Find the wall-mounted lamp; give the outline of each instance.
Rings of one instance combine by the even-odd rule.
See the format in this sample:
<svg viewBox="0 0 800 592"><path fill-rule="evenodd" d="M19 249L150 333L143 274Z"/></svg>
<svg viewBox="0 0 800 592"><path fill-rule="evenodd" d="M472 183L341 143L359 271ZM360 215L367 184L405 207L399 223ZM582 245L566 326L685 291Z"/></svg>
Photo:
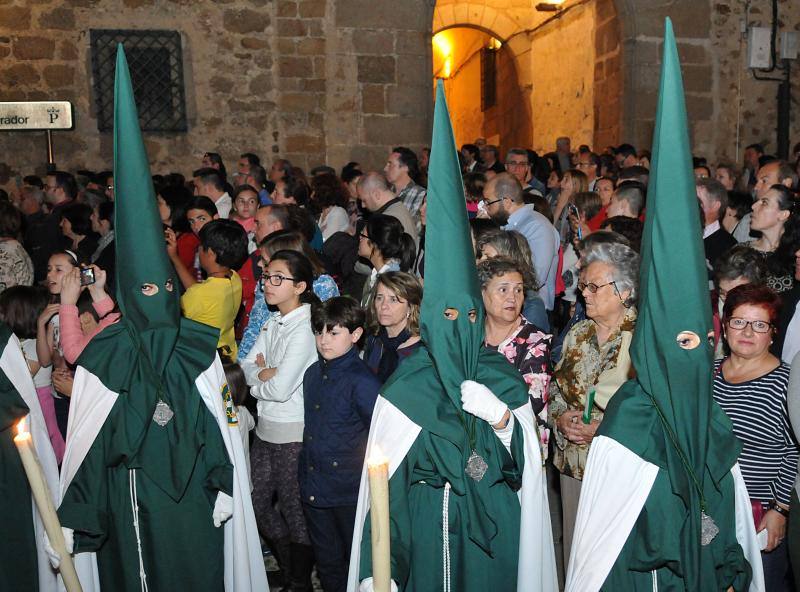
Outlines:
<svg viewBox="0 0 800 592"><path fill-rule="evenodd" d="M555 12L560 11L562 7L563 0L552 0L548 2L541 2L536 4L535 9L540 12Z"/></svg>

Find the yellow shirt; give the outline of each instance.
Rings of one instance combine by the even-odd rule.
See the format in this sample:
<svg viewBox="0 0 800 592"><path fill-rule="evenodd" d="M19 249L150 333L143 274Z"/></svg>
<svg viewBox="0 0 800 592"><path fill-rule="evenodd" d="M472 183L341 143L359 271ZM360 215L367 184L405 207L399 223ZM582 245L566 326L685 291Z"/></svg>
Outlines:
<svg viewBox="0 0 800 592"><path fill-rule="evenodd" d="M220 329L220 337L218 343L218 348L226 348L230 350L231 359L235 360L237 355L237 347L235 339L234 324L241 304L242 294L242 282L237 273L232 271L230 278L221 278L211 277L188 288L181 298L182 313L185 317L216 328Z"/></svg>

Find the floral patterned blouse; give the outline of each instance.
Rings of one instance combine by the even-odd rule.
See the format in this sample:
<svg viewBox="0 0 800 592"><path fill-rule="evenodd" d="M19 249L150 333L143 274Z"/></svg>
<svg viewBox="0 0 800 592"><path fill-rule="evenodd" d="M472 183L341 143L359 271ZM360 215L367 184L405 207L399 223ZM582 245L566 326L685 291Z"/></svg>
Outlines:
<svg viewBox="0 0 800 592"><path fill-rule="evenodd" d="M547 422L548 418L548 389L551 378L549 361L550 357L550 346L552 335L543 332L521 315L519 327L496 347L485 343L486 348L494 349L503 355L518 370L528 386L530 399L534 414L536 414L543 462L547 457L550 428Z"/></svg>
<svg viewBox="0 0 800 592"><path fill-rule="evenodd" d="M591 411L591 421L602 421L605 407L613 394L627 379L631 366L629 349L636 318L636 308L628 309L619 328L613 332L602 346L598 342L595 322L589 319L576 323L565 337L562 357L555 370L554 377L550 384L550 395L549 414L556 445L552 463L562 474L582 480L590 445L572 443L556 427L557 420L567 410L584 411L589 390L595 389L594 404Z"/></svg>
<svg viewBox="0 0 800 592"><path fill-rule="evenodd" d="M24 248L17 240L11 239L0 240L0 293L7 288L19 285L30 286L33 284L34 274L32 260Z"/></svg>

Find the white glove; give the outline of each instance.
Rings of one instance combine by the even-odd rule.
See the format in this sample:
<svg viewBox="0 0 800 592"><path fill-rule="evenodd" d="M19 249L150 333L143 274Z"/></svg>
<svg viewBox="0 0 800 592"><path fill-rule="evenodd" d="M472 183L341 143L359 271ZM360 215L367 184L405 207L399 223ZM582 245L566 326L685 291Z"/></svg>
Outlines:
<svg viewBox="0 0 800 592"><path fill-rule="evenodd" d="M374 592L373 580L372 576L361 581L359 587L359 592ZM398 587L394 580L390 580L391 592L398 592Z"/></svg>
<svg viewBox="0 0 800 592"><path fill-rule="evenodd" d="M212 515L215 527L219 527L233 515L233 498L219 490L215 503Z"/></svg>
<svg viewBox="0 0 800 592"><path fill-rule="evenodd" d="M52 546L46 531L43 534L43 542L44 550L48 557L53 568L58 570L62 559L61 554L56 551ZM61 527L67 553L72 554L74 546L74 532L71 528Z"/></svg>
<svg viewBox="0 0 800 592"><path fill-rule="evenodd" d="M508 408L506 404L501 401L484 385L473 381L468 380L461 383L461 400L464 411L486 421L493 426L501 422Z"/></svg>

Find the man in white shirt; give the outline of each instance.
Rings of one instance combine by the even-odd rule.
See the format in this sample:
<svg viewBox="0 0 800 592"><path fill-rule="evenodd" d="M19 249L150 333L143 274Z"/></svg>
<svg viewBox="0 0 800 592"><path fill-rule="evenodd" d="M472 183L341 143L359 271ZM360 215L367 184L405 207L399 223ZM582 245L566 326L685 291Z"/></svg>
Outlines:
<svg viewBox="0 0 800 592"><path fill-rule="evenodd" d="M225 188L225 184L223 179L218 170L211 168L201 168L193 172L194 182L194 196L208 196L215 204L220 218L228 218L232 207L232 200Z"/></svg>

